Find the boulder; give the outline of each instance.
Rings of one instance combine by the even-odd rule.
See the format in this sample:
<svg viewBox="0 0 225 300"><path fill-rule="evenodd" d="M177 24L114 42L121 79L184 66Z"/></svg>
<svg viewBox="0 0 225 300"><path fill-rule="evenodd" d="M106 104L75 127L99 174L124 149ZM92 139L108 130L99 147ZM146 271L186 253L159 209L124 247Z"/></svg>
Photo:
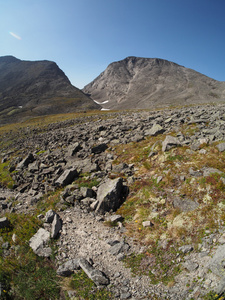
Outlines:
<svg viewBox="0 0 225 300"><path fill-rule="evenodd" d="M76 258L74 259L72 259L63 264L64 265L59 266L59 267L56 272L60 276L69 276L74 272L72 271L80 269L80 260Z"/></svg>
<svg viewBox="0 0 225 300"><path fill-rule="evenodd" d="M60 186L65 186L73 182L75 178L76 176L77 178L78 174L77 169L73 168L65 170L61 176L57 179L55 183Z"/></svg>
<svg viewBox="0 0 225 300"><path fill-rule="evenodd" d="M45 216L45 222L48 223L52 223L55 215L57 213L51 209L52 210L47 211L46 215Z"/></svg>
<svg viewBox="0 0 225 300"><path fill-rule="evenodd" d="M127 243L122 242L118 242L120 243L117 243L112 246L111 247L109 250L110 253L114 255L119 255L117 254L123 253L128 251L130 247Z"/></svg>
<svg viewBox="0 0 225 300"><path fill-rule="evenodd" d="M104 183L99 186L97 193L97 199L99 203L96 209L96 212L98 212L102 213L107 212L111 210L116 211L114 210L118 209L123 202L124 198L123 189L123 180L122 178L118 178L113 180L109 179Z"/></svg>
<svg viewBox="0 0 225 300"><path fill-rule="evenodd" d="M105 275L105 274L98 270L93 267L86 259L82 258L80 260L80 266L89 278L98 286L103 285L107 285L109 284L109 280Z"/></svg>
<svg viewBox="0 0 225 300"><path fill-rule="evenodd" d="M31 163L34 161L34 157L32 153L30 153L17 165L16 169L19 170L25 168Z"/></svg>
<svg viewBox="0 0 225 300"><path fill-rule="evenodd" d="M101 143L103 144L100 144L91 148L91 152L95 154L99 154L105 151L108 147L105 143Z"/></svg>
<svg viewBox="0 0 225 300"><path fill-rule="evenodd" d="M52 252L50 247L45 247L48 242L50 239L50 233L46 230L42 228L40 228L34 236L29 240L29 244L32 249L33 249L34 253L38 255L39 256L49 257L51 255L51 251Z"/></svg>
<svg viewBox="0 0 225 300"><path fill-rule="evenodd" d="M75 143L74 144L69 146L68 149L67 155L69 156L73 156L78 152L79 152L80 149L81 151L81 147L79 143L77 142Z"/></svg>
<svg viewBox="0 0 225 300"><path fill-rule="evenodd" d="M162 151L164 152L169 150L174 147L181 145L180 141L176 138L172 136L168 136L170 135L166 136L166 138L162 143Z"/></svg>
<svg viewBox="0 0 225 300"><path fill-rule="evenodd" d="M165 129L161 128L163 127L158 124L156 122L152 127L152 128L146 131L145 130L145 135L148 136L148 135L153 136L155 136L161 134L165 132Z"/></svg>

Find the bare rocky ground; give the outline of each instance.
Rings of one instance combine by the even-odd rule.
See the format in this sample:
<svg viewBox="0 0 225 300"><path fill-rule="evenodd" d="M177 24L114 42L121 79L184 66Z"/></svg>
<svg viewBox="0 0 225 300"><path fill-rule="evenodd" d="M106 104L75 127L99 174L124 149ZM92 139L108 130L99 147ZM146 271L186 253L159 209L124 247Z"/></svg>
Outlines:
<svg viewBox="0 0 225 300"><path fill-rule="evenodd" d="M126 145L130 143L138 143L149 137L163 136L161 143L163 152L168 152L177 147L187 147L188 152L206 155L207 151L202 145L213 144L218 153L222 153L225 149L223 141L225 140L225 106L205 106L150 112L146 111L138 112L111 113L100 118L95 116L51 124L46 129L22 128L20 140L13 132L3 137L5 145L9 139L14 139L14 143L9 146L2 147L1 152L2 162L10 161L9 169L15 182L12 191L3 187L0 192L1 210L1 217L7 212L26 213L32 213L42 197L49 193L55 193L60 188L60 202L56 208L59 218L58 229L56 242L58 247L56 258L58 273L63 270L63 265L76 259L79 266L66 268L71 272L82 265L82 257L89 263L87 273L102 271L98 275L97 285L101 286L101 280L105 279L106 285L116 299L204 299L204 294L213 291L222 296L225 289L224 270L225 230L223 222L218 217L217 228L208 228L197 248L192 243L181 245L174 261L175 265L182 265L182 271L176 275L172 284L167 286L162 283L152 284L150 278L142 274L133 275L123 262L124 257L133 254L145 253L147 248L135 238L128 236L126 223L119 220L115 227L107 227L107 221L112 222L112 218L116 213L118 207L124 202L128 187L140 179L140 166L133 164L114 164L117 157L115 150L116 145ZM182 212L182 217L186 211L194 211L202 204L196 200L179 201L176 190L169 191L165 189L168 199L173 195L173 206L179 208ZM189 168L184 176L178 165L179 178L183 180L188 176L194 180L201 176L213 173L221 174L219 180L223 182L223 170L203 166L198 170ZM179 131L183 124L190 126L195 123L198 130L184 134ZM81 188L77 182L80 177L86 178L87 182L95 182L92 188ZM49 222L45 220L43 228L52 234L53 221ZM147 157L157 156L156 145L152 145ZM160 182L165 174L158 170L156 181ZM48 256L45 246L41 251L42 256ZM168 251L168 247L163 245L162 240L162 251ZM44 220L46 211L38 216ZM72 300L76 292L69 291ZM150 263L149 269L154 272Z"/></svg>

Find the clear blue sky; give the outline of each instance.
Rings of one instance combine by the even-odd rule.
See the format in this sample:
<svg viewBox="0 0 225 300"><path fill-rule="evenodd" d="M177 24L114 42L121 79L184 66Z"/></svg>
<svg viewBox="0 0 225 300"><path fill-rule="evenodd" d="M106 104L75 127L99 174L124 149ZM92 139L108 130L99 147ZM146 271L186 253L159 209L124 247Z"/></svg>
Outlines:
<svg viewBox="0 0 225 300"><path fill-rule="evenodd" d="M23 60L51 60L56 62L69 78L73 85L82 88L100 74L111 62L121 60L128 56L155 57L166 59L195 70L220 81L225 81L225 0L0 0L0 56L11 55Z"/></svg>

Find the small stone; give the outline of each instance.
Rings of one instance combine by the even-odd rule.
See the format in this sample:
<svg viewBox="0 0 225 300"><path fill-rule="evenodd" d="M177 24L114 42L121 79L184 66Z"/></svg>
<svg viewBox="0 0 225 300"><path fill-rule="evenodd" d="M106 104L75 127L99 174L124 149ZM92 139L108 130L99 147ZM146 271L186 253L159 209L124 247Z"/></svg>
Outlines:
<svg viewBox="0 0 225 300"><path fill-rule="evenodd" d="M155 225L150 221L145 221L143 222L142 223L143 227L151 227Z"/></svg>

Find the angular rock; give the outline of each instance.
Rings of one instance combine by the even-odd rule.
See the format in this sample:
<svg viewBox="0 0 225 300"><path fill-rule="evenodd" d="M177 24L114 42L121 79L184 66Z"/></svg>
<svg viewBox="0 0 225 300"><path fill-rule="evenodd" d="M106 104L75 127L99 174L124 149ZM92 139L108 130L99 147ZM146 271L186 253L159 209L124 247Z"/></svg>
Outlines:
<svg viewBox="0 0 225 300"><path fill-rule="evenodd" d="M108 147L105 143L102 143L102 144L95 146L91 148L91 152L95 154L99 154L105 151Z"/></svg>
<svg viewBox="0 0 225 300"><path fill-rule="evenodd" d="M62 222L58 214L55 214L54 217L52 224L51 232L51 236L52 238L56 238L59 232L62 228Z"/></svg>
<svg viewBox="0 0 225 300"><path fill-rule="evenodd" d="M113 215L109 217L108 220L112 222L121 222L125 219L120 215Z"/></svg>
<svg viewBox="0 0 225 300"><path fill-rule="evenodd" d="M110 248L109 251L112 255L117 255L121 253L127 252L128 251L130 247L127 243L122 242L118 242L120 243L117 243Z"/></svg>
<svg viewBox="0 0 225 300"><path fill-rule="evenodd" d="M96 212L104 213L105 212L112 210L114 211L119 208L123 201L125 195L123 193L123 180L122 178L118 178L113 180L109 179L106 182L99 186L97 193L97 199L99 203L96 209Z"/></svg>
<svg viewBox="0 0 225 300"><path fill-rule="evenodd" d="M45 222L48 223L52 223L55 215L57 213L51 209L52 210L47 211L46 215L45 216Z"/></svg>
<svg viewBox="0 0 225 300"><path fill-rule="evenodd" d="M165 129L161 128L163 127L158 124L156 122L152 127L152 128L146 131L145 130L145 135L156 136L165 132Z"/></svg>
<svg viewBox="0 0 225 300"><path fill-rule="evenodd" d="M172 136L168 136L170 135L166 136L166 138L162 143L162 151L164 152L169 150L174 147L181 145L180 141L176 138Z"/></svg>
<svg viewBox="0 0 225 300"><path fill-rule="evenodd" d="M72 183L76 176L77 178L78 174L78 173L76 169L74 168L69 169L65 170L61 176L57 179L55 183L57 184L55 185L65 186L71 183Z"/></svg>
<svg viewBox="0 0 225 300"><path fill-rule="evenodd" d="M86 259L82 258L80 260L80 266L89 278L98 286L103 285L107 285L109 284L109 280L105 275L105 274L98 270L93 267Z"/></svg>
<svg viewBox="0 0 225 300"><path fill-rule="evenodd" d="M95 203L96 199L88 197L85 198L81 200L81 204L83 204L85 206L90 206L94 201Z"/></svg>
<svg viewBox="0 0 225 300"><path fill-rule="evenodd" d="M5 217L1 218L0 219L0 229L4 228L9 227L9 220Z"/></svg>
<svg viewBox="0 0 225 300"><path fill-rule="evenodd" d="M77 142L72 145L68 147L68 150L67 155L72 156L73 156L82 149L80 144Z"/></svg>
<svg viewBox="0 0 225 300"><path fill-rule="evenodd" d="M51 248L47 247L46 249L45 246L50 239L50 233L46 230L42 228L40 228L34 236L29 240L29 244L30 246L37 255L42 256L49 257L51 254Z"/></svg>
<svg viewBox="0 0 225 300"><path fill-rule="evenodd" d="M97 200L95 201L90 204L90 208L93 210L97 210L95 209L97 208L99 201Z"/></svg>
<svg viewBox="0 0 225 300"><path fill-rule="evenodd" d="M32 153L29 153L17 166L16 168L17 170L22 169L25 167L26 167L31 163L34 161L34 157Z"/></svg>
<svg viewBox="0 0 225 300"><path fill-rule="evenodd" d="M81 187L80 190L81 193L84 198L90 197L88 198L93 198L97 195L96 194L91 188L85 187Z"/></svg>
<svg viewBox="0 0 225 300"><path fill-rule="evenodd" d="M79 270L80 268L80 262L79 258L74 258L76 259L72 259L63 264L64 265L59 266L59 267L56 272L60 276L70 276L73 272L75 270Z"/></svg>

